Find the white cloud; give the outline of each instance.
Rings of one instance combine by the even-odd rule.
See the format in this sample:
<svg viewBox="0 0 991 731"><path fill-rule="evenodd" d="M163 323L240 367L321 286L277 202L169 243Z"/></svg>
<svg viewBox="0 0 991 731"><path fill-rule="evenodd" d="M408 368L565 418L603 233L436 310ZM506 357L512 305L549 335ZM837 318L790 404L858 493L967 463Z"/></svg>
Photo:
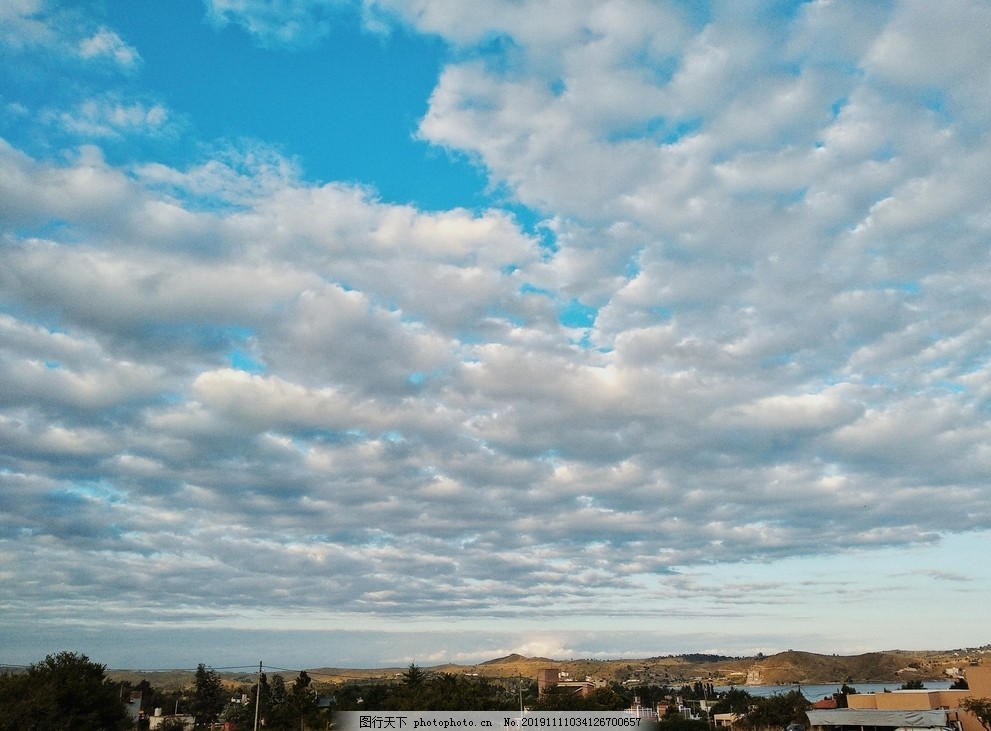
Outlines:
<svg viewBox="0 0 991 731"><path fill-rule="evenodd" d="M345 0L278 0L273 3L266 0L205 0L208 19L219 25L234 23L241 26L264 46L307 46L327 35L334 20L334 12L343 4Z"/></svg>
<svg viewBox="0 0 991 731"><path fill-rule="evenodd" d="M114 30L102 25L95 27L90 19L72 9L64 8L49 0L11 0L0 7L0 44L17 55L41 48L52 55L50 61L91 62L107 60L115 67L129 72L141 64L140 53Z"/></svg>
<svg viewBox="0 0 991 731"><path fill-rule="evenodd" d="M46 4L44 0L12 0L0 6L0 39L5 47L17 50L34 45L48 46L54 43L55 35L43 17L43 11Z"/></svg>
<svg viewBox="0 0 991 731"><path fill-rule="evenodd" d="M101 27L98 31L91 36L80 41L79 48L79 55L85 59L101 58L105 57L110 59L123 68L132 68L138 64L141 59L136 49L129 45L115 32L105 27Z"/></svg>
<svg viewBox="0 0 991 731"><path fill-rule="evenodd" d="M290 594L301 612L410 617L426 622L455 613L472 619L677 614L762 619L741 597L757 592L769 607L801 604L800 594L765 576L730 584L675 572L743 561L747 567L923 543L986 524L989 511L987 237L991 223L984 202L991 150L977 125L989 108L980 80L964 72L986 51L983 7L948 3L929 27L912 2L870 11L866 22L841 3L809 2L789 17L766 17L720 5L698 16L658 3L366 3L369 23L405 22L452 45L418 133L422 139L473 155L510 200L538 210L548 241L524 232L506 209L427 211L385 203L369 188L305 180L305 165L264 142L218 143L207 159L184 166L157 159L124 166L108 150L129 135L167 136L176 120L165 106L109 91L51 112L77 134L104 140L61 157L0 143L0 431L5 445L0 536L22 560L11 593L35 597L44 565L63 567L46 595L86 614L98 611L109 587L121 590L116 609L172 595L212 617L249 606L282 607ZM332 3L224 1L207 6L215 22L238 23L268 45L313 42L334 22ZM140 56L107 27L73 45L82 54L132 66ZM499 643L530 654L584 653L574 636L547 633ZM962 57L929 72L908 56L913 49L941 50L957 35ZM31 30L32 7L5 16Z"/></svg>
<svg viewBox="0 0 991 731"><path fill-rule="evenodd" d="M75 111L61 113L58 117L59 123L70 132L88 137L110 137L129 134L157 135L167 131L172 124L169 112L163 105L157 103L149 105L139 102L126 102L111 98L85 100Z"/></svg>

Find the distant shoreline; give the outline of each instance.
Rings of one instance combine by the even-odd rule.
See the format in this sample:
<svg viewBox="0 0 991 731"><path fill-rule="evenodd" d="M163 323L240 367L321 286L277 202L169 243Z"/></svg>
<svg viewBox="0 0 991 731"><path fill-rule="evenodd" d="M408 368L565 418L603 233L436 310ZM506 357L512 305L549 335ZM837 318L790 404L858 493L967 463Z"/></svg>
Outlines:
<svg viewBox="0 0 991 731"><path fill-rule="evenodd" d="M844 684L854 689L860 694L878 693L888 691L893 692L900 690L903 680L856 683L851 682L770 684L752 685L724 685L714 686L715 692L725 692L731 689L742 690L752 695L764 697L799 689L809 700L819 700L837 693ZM924 686L923 690L948 690L952 684L952 680L931 680L921 679Z"/></svg>

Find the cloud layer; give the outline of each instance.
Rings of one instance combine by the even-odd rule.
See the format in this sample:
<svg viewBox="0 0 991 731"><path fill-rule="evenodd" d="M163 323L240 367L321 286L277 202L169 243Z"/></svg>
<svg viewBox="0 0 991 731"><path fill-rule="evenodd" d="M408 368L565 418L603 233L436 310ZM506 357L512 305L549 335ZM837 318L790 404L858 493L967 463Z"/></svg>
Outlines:
<svg viewBox="0 0 991 731"><path fill-rule="evenodd" d="M78 89L43 100L4 93L0 150L0 544L7 616L33 615L41 622L200 623L257 609L365 618L648 616L675 592L719 604L716 588L686 579L701 567L913 546L991 526L988 283L991 13L983 3L793 4L736 3L701 7L649 2L377 2L361 8L368 27L438 35L450 51L417 132L420 139L474 159L491 181L490 207L429 212L379 198L373 188L310 180L279 150L261 142L211 143L195 163L150 156L122 161L114 149L189 133L155 90L133 90L142 53L100 20L74 25L45 6L24 1L0 12L0 38L21 69L49 57L78 68ZM356 9L325 3L212 2L205 16L254 33L262 47L320 44L321 24ZM773 602L774 590L727 600ZM28 119L31 134L9 132Z"/></svg>

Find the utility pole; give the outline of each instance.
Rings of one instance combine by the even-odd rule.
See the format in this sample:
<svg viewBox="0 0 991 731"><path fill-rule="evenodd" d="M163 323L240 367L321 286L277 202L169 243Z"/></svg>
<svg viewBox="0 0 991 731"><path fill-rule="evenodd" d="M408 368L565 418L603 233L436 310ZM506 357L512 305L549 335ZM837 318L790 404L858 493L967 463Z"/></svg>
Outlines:
<svg viewBox="0 0 991 731"><path fill-rule="evenodd" d="M261 689L262 661L259 662L258 681L256 691L256 703L254 721L254 731L258 731L259 709Z"/></svg>

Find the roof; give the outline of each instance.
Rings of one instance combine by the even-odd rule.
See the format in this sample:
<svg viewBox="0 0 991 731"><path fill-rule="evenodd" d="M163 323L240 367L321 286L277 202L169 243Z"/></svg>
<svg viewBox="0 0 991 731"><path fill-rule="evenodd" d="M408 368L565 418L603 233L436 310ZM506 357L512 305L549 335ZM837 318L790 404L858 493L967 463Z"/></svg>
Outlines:
<svg viewBox="0 0 991 731"><path fill-rule="evenodd" d="M895 710L847 709L809 710L807 714L810 724L814 726L872 726L898 728L934 728L947 726L947 713L943 710Z"/></svg>

